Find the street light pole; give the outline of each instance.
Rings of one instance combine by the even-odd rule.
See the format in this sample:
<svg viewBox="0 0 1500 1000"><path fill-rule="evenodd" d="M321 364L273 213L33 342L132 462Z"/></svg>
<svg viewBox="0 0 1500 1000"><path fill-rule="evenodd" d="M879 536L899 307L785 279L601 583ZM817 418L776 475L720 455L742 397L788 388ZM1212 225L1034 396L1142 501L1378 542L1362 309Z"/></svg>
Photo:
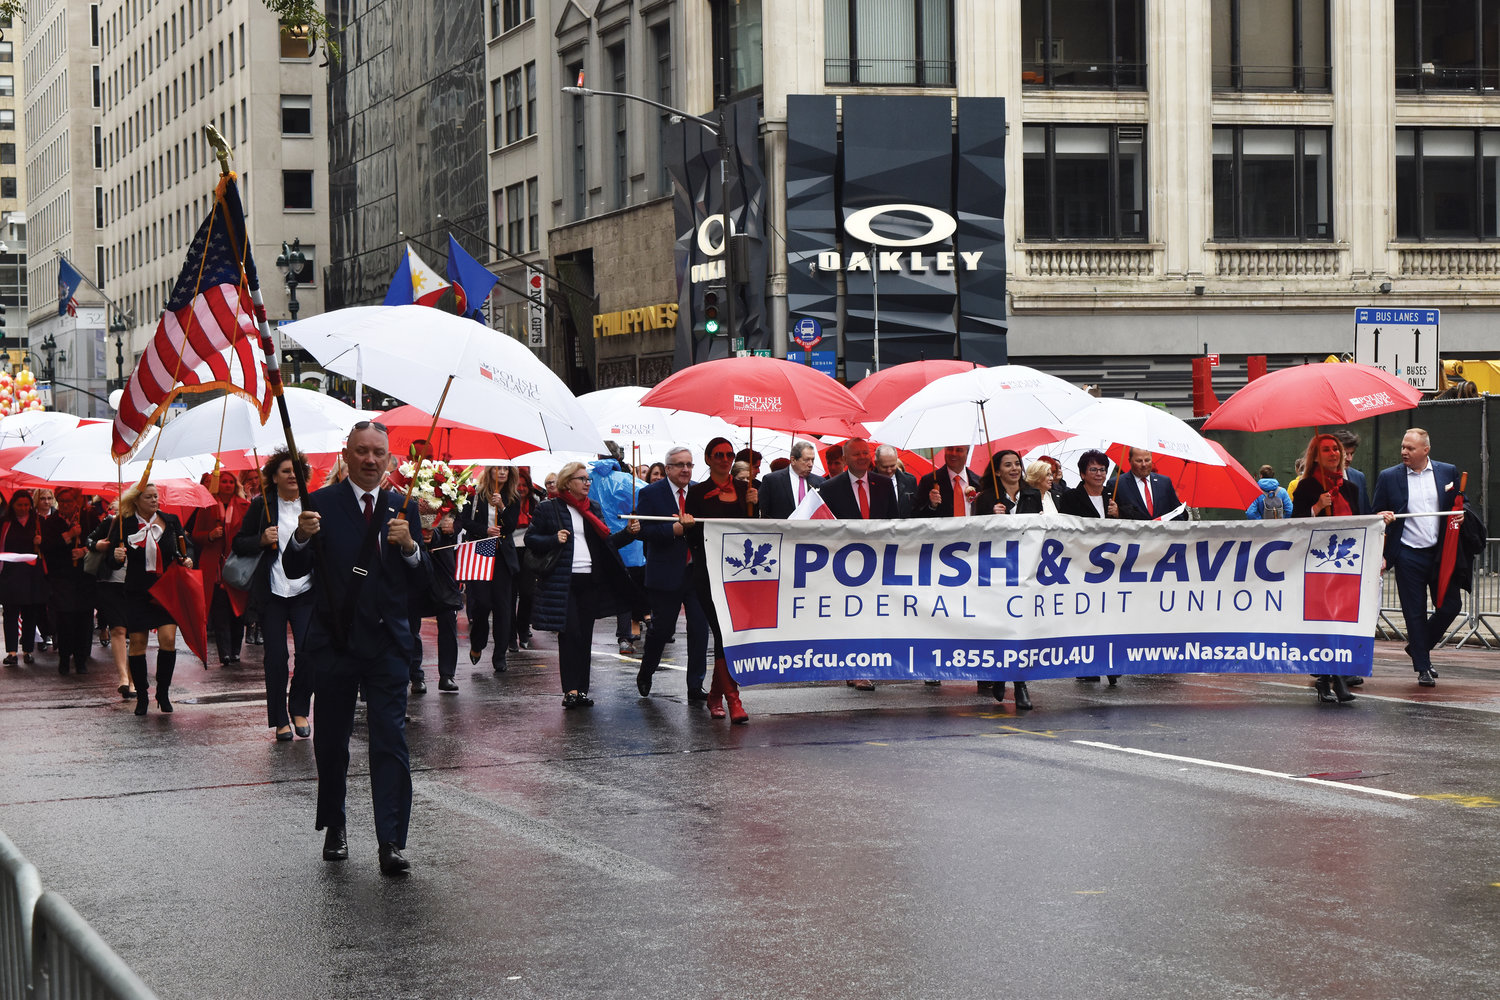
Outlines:
<svg viewBox="0 0 1500 1000"><path fill-rule="evenodd" d="M721 256L724 267L726 322L732 348L737 329L737 306L738 276L735 271L731 246L731 218L728 200L728 179L731 148L727 105L721 98L717 111L717 119L693 114L641 96L624 92L601 91L579 86L567 86L560 89L566 94L583 97L613 97L636 101L669 112L674 122L691 122L716 135L719 158L719 175L718 184L721 214Z"/></svg>
<svg viewBox="0 0 1500 1000"><path fill-rule="evenodd" d="M290 246L283 240L282 251L276 261L276 266L280 269L284 276L288 294L288 309L292 322L296 321L301 306L297 298L297 287L302 278L307 256L300 250L300 238L296 238ZM294 382L300 383L300 360L293 358Z"/></svg>

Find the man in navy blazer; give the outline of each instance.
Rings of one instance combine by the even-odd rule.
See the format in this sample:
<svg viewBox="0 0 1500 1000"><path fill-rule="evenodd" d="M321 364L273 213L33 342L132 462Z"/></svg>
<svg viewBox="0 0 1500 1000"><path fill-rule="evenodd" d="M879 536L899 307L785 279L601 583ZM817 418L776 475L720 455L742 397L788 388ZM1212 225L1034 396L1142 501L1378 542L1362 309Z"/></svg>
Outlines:
<svg viewBox="0 0 1500 1000"><path fill-rule="evenodd" d="M762 479L760 486L759 516L764 519L786 520L805 496L805 490L820 487L826 480L811 472L816 453L815 446L809 442L798 441L792 446L790 463L786 468L772 472Z"/></svg>
<svg viewBox="0 0 1500 1000"><path fill-rule="evenodd" d="M1427 513L1451 510L1458 487L1456 466L1430 460L1430 435L1420 427L1407 430L1401 442L1402 464L1383 470L1377 478L1372 507L1386 516L1384 555L1387 564L1393 568L1408 639L1407 649L1420 686L1435 686L1437 674L1432 668L1430 652L1457 616L1461 603L1460 588L1452 585L1440 605L1437 591L1442 535L1447 519L1435 516L1394 519L1391 515L1405 513ZM1436 609L1429 618L1426 611L1429 590Z"/></svg>
<svg viewBox="0 0 1500 1000"><path fill-rule="evenodd" d="M914 487L912 505L908 517L941 517L968 516L973 514L973 501L983 485L981 479L966 467L969 457L969 447L965 445L951 445L944 448L943 465L924 475ZM953 483L956 476L965 485L962 506L964 513L960 515L954 499L955 493Z"/></svg>
<svg viewBox="0 0 1500 1000"><path fill-rule="evenodd" d="M358 693L362 688L367 701L370 777L381 872L398 875L410 868L404 855L412 801L410 766L404 728L407 703L408 660L413 644L409 615L411 599L429 585L432 563L409 525L420 523L418 505L411 501L401 516L402 494L379 488L389 462L389 439L381 424L361 420L349 434L343 455L349 479L311 493L282 561L289 579L312 574L318 604L307 632L307 662L316 664L314 749L318 774L317 829L325 830L324 859L341 860L348 857L345 805L349 748Z"/></svg>
<svg viewBox="0 0 1500 1000"><path fill-rule="evenodd" d="M872 451L868 442L856 437L844 443L845 471L825 482L820 489L820 498L837 519L891 519L899 517L899 505L895 487L890 479L872 472ZM866 499L868 515L860 503L861 495Z"/></svg>
<svg viewBox="0 0 1500 1000"><path fill-rule="evenodd" d="M644 584L652 612L636 682L641 697L648 695L666 643L675 631L679 611L685 611L687 623L687 690L689 702L704 702L708 698L702 687L707 671L708 622L689 572L689 547L682 522L642 521L640 534L646 553ZM672 448L666 455L666 477L643 488L637 495L636 514L652 516L682 516L694 464L692 450L682 446Z"/></svg>
<svg viewBox="0 0 1500 1000"><path fill-rule="evenodd" d="M1153 456L1148 449L1130 448L1129 452L1130 474L1119 481L1118 498L1126 502L1120 504L1122 511L1129 509L1128 518L1139 520L1177 520L1187 518L1186 510L1177 510L1182 505L1169 478L1154 471ZM1107 489L1113 495L1112 483Z"/></svg>

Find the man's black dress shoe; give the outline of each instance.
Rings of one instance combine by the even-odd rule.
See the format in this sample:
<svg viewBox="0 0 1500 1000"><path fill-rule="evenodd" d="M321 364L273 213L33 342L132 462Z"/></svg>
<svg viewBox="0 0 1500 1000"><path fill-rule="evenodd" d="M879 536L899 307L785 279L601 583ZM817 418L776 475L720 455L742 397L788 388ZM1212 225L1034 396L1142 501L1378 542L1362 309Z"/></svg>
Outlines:
<svg viewBox="0 0 1500 1000"><path fill-rule="evenodd" d="M636 680L637 689L641 697L645 697L649 696L652 686L652 677L653 671L648 671L643 667L638 672Z"/></svg>
<svg viewBox="0 0 1500 1000"><path fill-rule="evenodd" d="M379 846L379 864L382 873L389 876L405 874L410 868L410 863L404 856L401 850L394 843L384 843Z"/></svg>
<svg viewBox="0 0 1500 1000"><path fill-rule="evenodd" d="M593 707L595 703L593 699L590 698L586 692L579 692L575 697L575 706L582 708Z"/></svg>
<svg viewBox="0 0 1500 1000"><path fill-rule="evenodd" d="M1436 683L1436 677L1432 671L1428 670L1418 674L1417 678L1417 682L1420 686L1429 687L1435 687Z"/></svg>
<svg viewBox="0 0 1500 1000"><path fill-rule="evenodd" d="M323 849L323 858L328 861L345 860L348 856L348 848L345 828L329 826L325 833L325 841Z"/></svg>
<svg viewBox="0 0 1500 1000"><path fill-rule="evenodd" d="M424 680L411 680L410 690L412 694L421 695L427 693L427 686Z"/></svg>
<svg viewBox="0 0 1500 1000"><path fill-rule="evenodd" d="M457 692L459 688L456 682L453 678L444 677L439 680L439 690L445 692Z"/></svg>
<svg viewBox="0 0 1500 1000"><path fill-rule="evenodd" d="M689 688L687 694L687 699L690 704L707 702L708 698L707 693L700 688Z"/></svg>

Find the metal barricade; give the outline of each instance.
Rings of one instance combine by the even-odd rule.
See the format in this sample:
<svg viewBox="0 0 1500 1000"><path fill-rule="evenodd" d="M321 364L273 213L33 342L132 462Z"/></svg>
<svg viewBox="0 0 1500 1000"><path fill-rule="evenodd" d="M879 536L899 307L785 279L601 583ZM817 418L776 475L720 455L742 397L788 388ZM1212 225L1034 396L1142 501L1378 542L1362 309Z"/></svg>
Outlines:
<svg viewBox="0 0 1500 1000"><path fill-rule="evenodd" d="M36 902L42 892L38 872L21 854L4 834L0 832L0 1000L29 1000L32 986L31 957L33 914Z"/></svg>
<svg viewBox="0 0 1500 1000"><path fill-rule="evenodd" d="M1462 647L1472 642L1490 649L1500 648L1500 539L1488 538L1484 550L1475 558L1471 590L1462 592L1460 613L1439 644ZM1385 638L1405 641L1404 623L1393 572L1388 570L1381 576L1381 598L1376 635ZM1429 596L1427 610L1429 614L1434 610Z"/></svg>
<svg viewBox="0 0 1500 1000"><path fill-rule="evenodd" d="M156 1000L156 995L65 900L51 891L44 891L36 901L33 932L32 964L35 1000Z"/></svg>

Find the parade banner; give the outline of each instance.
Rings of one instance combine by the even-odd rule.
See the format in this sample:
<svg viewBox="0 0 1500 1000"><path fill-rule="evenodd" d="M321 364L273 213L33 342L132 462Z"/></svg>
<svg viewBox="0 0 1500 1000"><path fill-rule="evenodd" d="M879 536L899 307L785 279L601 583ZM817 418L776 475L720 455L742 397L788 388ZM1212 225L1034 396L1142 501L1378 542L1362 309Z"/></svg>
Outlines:
<svg viewBox="0 0 1500 1000"><path fill-rule="evenodd" d="M1379 516L1234 522L1107 522L1057 515L901 521L704 521L706 562L729 667L741 684L852 679L968 679L1011 681L1088 675L1199 672L1370 675L1379 602L1384 524Z"/></svg>

